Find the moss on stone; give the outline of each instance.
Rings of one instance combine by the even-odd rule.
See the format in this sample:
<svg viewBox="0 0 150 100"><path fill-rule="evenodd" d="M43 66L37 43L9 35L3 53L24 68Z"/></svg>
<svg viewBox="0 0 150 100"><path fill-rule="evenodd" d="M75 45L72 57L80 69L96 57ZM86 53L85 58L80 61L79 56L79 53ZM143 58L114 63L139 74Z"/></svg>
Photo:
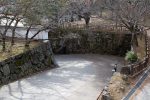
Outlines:
<svg viewBox="0 0 150 100"><path fill-rule="evenodd" d="M23 65L24 63L24 61L22 60L16 60L15 62L15 66L18 66L16 67Z"/></svg>
<svg viewBox="0 0 150 100"><path fill-rule="evenodd" d="M51 57L48 57L48 65L51 65L52 63Z"/></svg>

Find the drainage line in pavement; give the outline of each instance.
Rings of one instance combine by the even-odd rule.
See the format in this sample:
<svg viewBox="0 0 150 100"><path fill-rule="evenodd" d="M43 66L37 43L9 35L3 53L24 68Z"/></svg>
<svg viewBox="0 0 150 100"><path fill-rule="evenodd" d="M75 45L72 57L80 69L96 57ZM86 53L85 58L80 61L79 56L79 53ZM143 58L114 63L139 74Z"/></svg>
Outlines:
<svg viewBox="0 0 150 100"><path fill-rule="evenodd" d="M138 81L136 84L130 91L126 96L127 97L125 97L121 100L129 100L130 98L134 93L141 85L147 77L149 73L150 69L149 69L147 70L146 70L142 76Z"/></svg>

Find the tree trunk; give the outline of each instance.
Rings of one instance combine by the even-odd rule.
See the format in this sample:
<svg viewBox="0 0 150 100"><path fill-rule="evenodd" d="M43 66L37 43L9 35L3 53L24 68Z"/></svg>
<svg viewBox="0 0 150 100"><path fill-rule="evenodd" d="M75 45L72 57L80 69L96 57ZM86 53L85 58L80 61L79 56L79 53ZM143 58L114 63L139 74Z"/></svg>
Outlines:
<svg viewBox="0 0 150 100"><path fill-rule="evenodd" d="M131 50L134 51L135 54L137 54L137 50L136 49L138 45L137 37L135 33L133 31L132 33L131 46Z"/></svg>
<svg viewBox="0 0 150 100"><path fill-rule="evenodd" d="M25 48L29 48L29 44L30 44L28 40L27 40L25 44Z"/></svg>
<svg viewBox="0 0 150 100"><path fill-rule="evenodd" d="M71 16L71 22L74 22L73 13Z"/></svg>
<svg viewBox="0 0 150 100"><path fill-rule="evenodd" d="M118 27L118 19L116 15L116 19L115 23L116 21L115 26L117 30Z"/></svg>
<svg viewBox="0 0 150 100"><path fill-rule="evenodd" d="M90 19L90 17L84 17L85 23L86 23L86 27L90 26L89 25Z"/></svg>
<svg viewBox="0 0 150 100"><path fill-rule="evenodd" d="M16 28L18 24L19 20L17 20L14 27L12 31L12 37L11 42L11 46L13 46L15 42L14 41L15 34Z"/></svg>
<svg viewBox="0 0 150 100"><path fill-rule="evenodd" d="M6 48L6 40L4 36L2 39L2 51L5 52Z"/></svg>
<svg viewBox="0 0 150 100"><path fill-rule="evenodd" d="M42 29L38 31L29 39L26 39L25 47L29 47L29 45L31 42L31 40L35 38L40 32L45 30L46 29ZM29 33L30 32L28 32L27 37Z"/></svg>
<svg viewBox="0 0 150 100"><path fill-rule="evenodd" d="M104 18L103 17L103 12L101 8L100 13L100 17Z"/></svg>
<svg viewBox="0 0 150 100"><path fill-rule="evenodd" d="M80 15L78 15L78 20L81 21L82 16Z"/></svg>
<svg viewBox="0 0 150 100"><path fill-rule="evenodd" d="M9 28L6 28L2 36L2 50L3 52L6 51L6 35Z"/></svg>
<svg viewBox="0 0 150 100"><path fill-rule="evenodd" d="M5 51L6 49L6 42L5 44L6 40L6 35L8 30L15 19L16 15L10 22L9 25L7 21L6 24L4 32L2 34L2 42L3 44L2 43L3 48L2 51ZM7 26L7 24L8 24L8 25Z"/></svg>
<svg viewBox="0 0 150 100"><path fill-rule="evenodd" d="M25 38L26 42L25 40L25 48L28 48L29 47L29 43L27 42L29 42L28 38L29 32L32 26L31 24L30 26L27 30Z"/></svg>

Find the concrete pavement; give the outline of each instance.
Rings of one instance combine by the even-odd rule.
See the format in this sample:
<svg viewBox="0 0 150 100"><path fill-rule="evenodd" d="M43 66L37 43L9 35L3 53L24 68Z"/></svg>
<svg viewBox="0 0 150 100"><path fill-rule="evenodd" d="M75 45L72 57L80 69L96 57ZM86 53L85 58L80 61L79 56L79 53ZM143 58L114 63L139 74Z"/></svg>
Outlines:
<svg viewBox="0 0 150 100"><path fill-rule="evenodd" d="M136 89L136 91L132 97L131 96L130 100L150 100L150 75L148 75L148 77L146 79L138 89L137 91Z"/></svg>
<svg viewBox="0 0 150 100"><path fill-rule="evenodd" d="M109 80L112 74L111 70L113 69L112 64L113 64L120 61L119 66L121 66L121 61L122 63L123 59L119 57L103 55L97 55L88 54L84 55L60 55L56 56L56 59L60 67L37 74L32 76L9 84L4 86L0 89L0 100L96 100L100 92L107 83Z"/></svg>

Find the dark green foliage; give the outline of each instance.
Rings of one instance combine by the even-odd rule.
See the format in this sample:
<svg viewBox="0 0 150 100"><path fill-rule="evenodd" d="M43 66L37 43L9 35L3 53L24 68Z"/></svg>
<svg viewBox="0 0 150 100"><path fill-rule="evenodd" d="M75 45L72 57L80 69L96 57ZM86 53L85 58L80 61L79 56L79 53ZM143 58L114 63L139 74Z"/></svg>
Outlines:
<svg viewBox="0 0 150 100"><path fill-rule="evenodd" d="M126 54L125 59L126 60L131 63L133 63L137 61L138 59L137 55L132 51L128 51Z"/></svg>
<svg viewBox="0 0 150 100"><path fill-rule="evenodd" d="M24 64L24 60L19 59L15 61L15 66L20 66Z"/></svg>

